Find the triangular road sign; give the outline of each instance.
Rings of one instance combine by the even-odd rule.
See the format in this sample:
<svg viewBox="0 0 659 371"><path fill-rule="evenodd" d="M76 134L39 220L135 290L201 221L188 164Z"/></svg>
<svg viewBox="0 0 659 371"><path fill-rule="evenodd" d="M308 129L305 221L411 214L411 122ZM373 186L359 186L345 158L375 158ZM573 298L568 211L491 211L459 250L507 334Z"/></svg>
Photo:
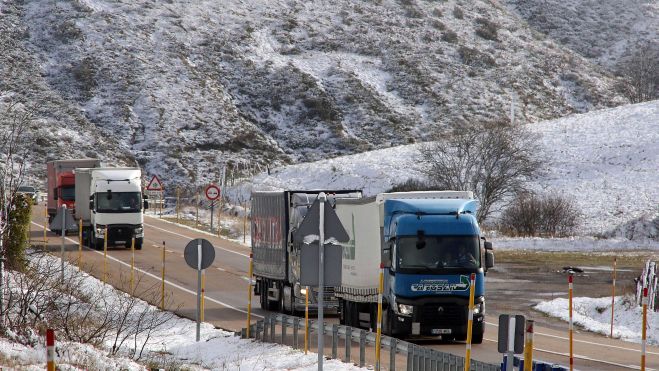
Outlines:
<svg viewBox="0 0 659 371"><path fill-rule="evenodd" d="M70 231L78 231L78 225L72 215L72 210L64 207L59 207L56 215L50 224L50 230L62 230L62 224L64 224L64 228L67 232ZM62 222L64 218L64 223Z"/></svg>
<svg viewBox="0 0 659 371"><path fill-rule="evenodd" d="M333 238L340 242L348 242L350 238L340 221L335 211L331 206L329 202L325 201L324 205L325 239L327 240ZM318 235L319 233L320 200L316 199L300 225L297 231L294 232L296 240L303 240L306 235Z"/></svg>
<svg viewBox="0 0 659 371"><path fill-rule="evenodd" d="M155 175L154 175L149 183L146 188L146 190L153 191L163 191L164 189L162 183L159 178Z"/></svg>

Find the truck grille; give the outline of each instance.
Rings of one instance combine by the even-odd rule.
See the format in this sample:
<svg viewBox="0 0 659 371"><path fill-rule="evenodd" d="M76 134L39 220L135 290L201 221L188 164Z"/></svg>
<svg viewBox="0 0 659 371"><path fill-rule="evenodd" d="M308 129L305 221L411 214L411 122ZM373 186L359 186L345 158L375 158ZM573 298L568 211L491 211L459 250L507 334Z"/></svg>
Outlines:
<svg viewBox="0 0 659 371"><path fill-rule="evenodd" d="M466 323L467 317L467 307L453 304L427 304L419 307L418 317L417 320L423 324L421 325L435 328L449 328Z"/></svg>
<svg viewBox="0 0 659 371"><path fill-rule="evenodd" d="M108 229L108 239L111 241L123 241L127 242L132 239L133 235L134 227L127 225L122 225L120 226L113 226Z"/></svg>

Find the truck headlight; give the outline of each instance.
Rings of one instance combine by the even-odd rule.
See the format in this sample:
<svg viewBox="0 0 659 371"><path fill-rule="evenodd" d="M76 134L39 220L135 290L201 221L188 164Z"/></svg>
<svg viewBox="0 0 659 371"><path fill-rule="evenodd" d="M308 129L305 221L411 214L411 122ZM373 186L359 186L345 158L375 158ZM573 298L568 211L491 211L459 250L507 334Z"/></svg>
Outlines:
<svg viewBox="0 0 659 371"><path fill-rule="evenodd" d="M398 308L398 313L402 315L408 316L412 315L413 311L413 307L412 305L408 305L399 303L397 304Z"/></svg>
<svg viewBox="0 0 659 371"><path fill-rule="evenodd" d="M134 229L134 233L136 237L142 237L143 233L143 227L138 227Z"/></svg>
<svg viewBox="0 0 659 371"><path fill-rule="evenodd" d="M105 233L105 226L101 225L97 225L95 230L96 234L97 237L102 238L104 237Z"/></svg>
<svg viewBox="0 0 659 371"><path fill-rule="evenodd" d="M484 303L478 303L474 305L474 314L479 314L484 312Z"/></svg>

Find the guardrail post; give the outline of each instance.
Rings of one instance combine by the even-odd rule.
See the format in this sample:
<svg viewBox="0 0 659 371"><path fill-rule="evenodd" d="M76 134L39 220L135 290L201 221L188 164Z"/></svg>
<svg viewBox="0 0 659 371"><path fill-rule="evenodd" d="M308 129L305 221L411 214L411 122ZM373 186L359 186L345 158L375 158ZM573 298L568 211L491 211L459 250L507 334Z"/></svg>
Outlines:
<svg viewBox="0 0 659 371"><path fill-rule="evenodd" d="M333 359L337 359L338 337L338 325L334 324L332 326L332 357Z"/></svg>
<svg viewBox="0 0 659 371"><path fill-rule="evenodd" d="M407 343L407 368L405 368L409 371L414 369L414 351L413 344L409 343Z"/></svg>
<svg viewBox="0 0 659 371"><path fill-rule="evenodd" d="M364 330L360 330L359 338L360 354L359 367L364 367L365 363L365 357L366 337L366 331Z"/></svg>
<svg viewBox="0 0 659 371"><path fill-rule="evenodd" d="M263 342L267 341L269 333L269 330L270 316L266 316L263 321L263 336L261 339Z"/></svg>
<svg viewBox="0 0 659 371"><path fill-rule="evenodd" d="M390 342L390 348L389 346L390 357L390 363L389 370L391 371L395 371L396 356L397 350L397 339L396 339L392 337L389 338Z"/></svg>
<svg viewBox="0 0 659 371"><path fill-rule="evenodd" d="M282 331L281 340L281 344L285 344L285 340L287 331L287 322L288 317L284 315L282 315Z"/></svg>
<svg viewBox="0 0 659 371"><path fill-rule="evenodd" d="M299 317L295 317L293 321L294 321L293 328L293 345L294 349L299 349L299 342L298 333L300 321L300 319Z"/></svg>
<svg viewBox="0 0 659 371"><path fill-rule="evenodd" d="M352 327L346 325L345 351L344 360L345 363L350 363L351 354L352 336Z"/></svg>
<svg viewBox="0 0 659 371"><path fill-rule="evenodd" d="M263 326L263 322L261 321L257 321L256 324L255 339L258 340L263 340L262 334Z"/></svg>
<svg viewBox="0 0 659 371"><path fill-rule="evenodd" d="M272 316L271 318L270 325L270 341L271 343L275 343L276 333L276 321L277 317L276 316Z"/></svg>

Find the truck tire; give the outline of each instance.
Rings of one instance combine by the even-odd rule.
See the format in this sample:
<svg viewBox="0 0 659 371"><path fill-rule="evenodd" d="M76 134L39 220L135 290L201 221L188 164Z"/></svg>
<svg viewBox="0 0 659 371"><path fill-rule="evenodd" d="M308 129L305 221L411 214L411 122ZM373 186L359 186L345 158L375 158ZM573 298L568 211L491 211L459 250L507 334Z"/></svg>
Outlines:
<svg viewBox="0 0 659 371"><path fill-rule="evenodd" d="M143 238L139 238L135 239L135 250L141 250L143 245Z"/></svg>
<svg viewBox="0 0 659 371"><path fill-rule="evenodd" d="M95 238L94 236L93 240L95 241L94 244L94 249L97 250L102 251L104 248L104 239Z"/></svg>
<svg viewBox="0 0 659 371"><path fill-rule="evenodd" d="M472 331L472 344L482 344L483 340L484 332L484 326L482 325L479 326L474 323L474 327Z"/></svg>

